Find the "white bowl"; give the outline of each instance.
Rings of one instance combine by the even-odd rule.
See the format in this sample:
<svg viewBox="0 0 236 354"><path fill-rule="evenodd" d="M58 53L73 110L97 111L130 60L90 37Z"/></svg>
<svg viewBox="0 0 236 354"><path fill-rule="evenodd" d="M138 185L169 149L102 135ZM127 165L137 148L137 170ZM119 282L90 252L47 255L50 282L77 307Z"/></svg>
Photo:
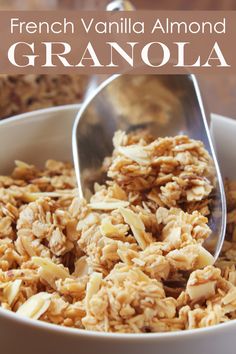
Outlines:
<svg viewBox="0 0 236 354"><path fill-rule="evenodd" d="M235 354L236 340L236 320L227 323L203 329L169 333L149 334L110 334L66 328L20 317L13 313L0 308L0 354L7 354L98 354L155 354L159 353L172 354ZM71 105L54 108L45 109L25 114L0 122L0 174L8 173L12 169L14 160L18 159L39 165L49 158L65 160L71 160L71 132L73 122L80 105ZM236 146L231 145L236 143L230 137L234 138L236 131L236 122L214 115L212 129L216 144L216 148L219 153L220 161L230 177L236 176L235 170L229 162L229 157L233 157Z"/></svg>

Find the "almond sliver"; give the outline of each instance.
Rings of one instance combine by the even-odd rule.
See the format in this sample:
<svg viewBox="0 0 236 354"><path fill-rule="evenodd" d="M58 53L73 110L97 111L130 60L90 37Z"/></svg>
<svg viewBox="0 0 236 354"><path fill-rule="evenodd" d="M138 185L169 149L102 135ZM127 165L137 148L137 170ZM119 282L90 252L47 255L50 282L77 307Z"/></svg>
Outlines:
<svg viewBox="0 0 236 354"><path fill-rule="evenodd" d="M82 256L82 257L78 259L75 263L75 269L73 275L73 276L77 277L81 277L88 274L89 269L87 261L86 256Z"/></svg>
<svg viewBox="0 0 236 354"><path fill-rule="evenodd" d="M202 298L208 298L211 296L215 295L215 293L216 281L208 281L208 282L200 284L188 285L187 288L187 292L189 295L191 300L198 300Z"/></svg>
<svg viewBox="0 0 236 354"><path fill-rule="evenodd" d="M148 153L145 151L143 146L135 145L131 145L129 146L119 146L117 150L118 150L118 152L141 165L146 165L150 164L150 159Z"/></svg>
<svg viewBox="0 0 236 354"><path fill-rule="evenodd" d="M38 319L46 312L50 305L51 301L51 294L45 292L41 292L37 294L32 296L24 303L19 308L16 313L19 315L33 319Z"/></svg>
<svg viewBox="0 0 236 354"><path fill-rule="evenodd" d="M104 202L93 202L87 205L92 209L95 210L112 210L117 209L122 207L126 207L130 204L128 203L130 202L124 201L116 200L118 201Z"/></svg>
<svg viewBox="0 0 236 354"><path fill-rule="evenodd" d="M4 288L3 296L7 299L7 301L10 306L12 305L20 290L20 287L22 283L22 281L21 279L17 279L12 282L8 282L10 283Z"/></svg>
<svg viewBox="0 0 236 354"><path fill-rule="evenodd" d="M103 236L109 237L113 236L113 235L118 233L118 231L117 229L111 222L107 217L106 219L102 219L101 225L100 227L100 231Z"/></svg>
<svg viewBox="0 0 236 354"><path fill-rule="evenodd" d="M145 238L145 227L142 221L139 216L132 211L128 209L124 208L121 208L119 209L125 221L130 227L137 242L142 249L144 249L146 248L148 244Z"/></svg>
<svg viewBox="0 0 236 354"><path fill-rule="evenodd" d="M89 306L89 302L93 295L97 293L99 290L102 280L102 274L97 272L93 272L95 273L91 274L89 281L87 285L86 292L86 296L85 301L87 309L88 311Z"/></svg>
<svg viewBox="0 0 236 354"><path fill-rule="evenodd" d="M204 267L209 265L213 265L215 261L213 256L203 247L200 245L196 245L196 246L198 249L198 254L199 254L197 263L197 267L200 268L204 268Z"/></svg>
<svg viewBox="0 0 236 354"><path fill-rule="evenodd" d="M59 279L63 280L70 277L69 271L64 267L61 264L60 266L56 264L49 259L48 258L36 257L32 257L32 260L34 264L39 266L39 276L55 289L55 281Z"/></svg>

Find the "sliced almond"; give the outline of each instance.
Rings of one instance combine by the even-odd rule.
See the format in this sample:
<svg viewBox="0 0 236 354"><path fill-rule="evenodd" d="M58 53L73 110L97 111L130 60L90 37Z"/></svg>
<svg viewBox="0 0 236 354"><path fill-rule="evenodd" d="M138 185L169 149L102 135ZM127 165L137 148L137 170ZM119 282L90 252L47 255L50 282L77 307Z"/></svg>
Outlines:
<svg viewBox="0 0 236 354"><path fill-rule="evenodd" d="M21 242L23 247L27 254L31 257L36 256L36 251L32 246L32 240L30 239L26 236L21 236Z"/></svg>
<svg viewBox="0 0 236 354"><path fill-rule="evenodd" d="M101 225L99 228L102 235L103 236L107 238L117 239L119 240L120 239L124 240L124 239L127 235L129 227L127 224L116 224L114 225L109 217L104 217L103 219L102 217Z"/></svg>
<svg viewBox="0 0 236 354"><path fill-rule="evenodd" d="M236 304L236 289L234 288L232 288L228 293L222 300L222 303L225 305L229 305L231 303Z"/></svg>
<svg viewBox="0 0 236 354"><path fill-rule="evenodd" d="M85 301L87 310L89 309L89 302L93 295L97 293L99 290L101 285L102 279L102 274L97 272L94 272L90 277L88 284L87 284Z"/></svg>
<svg viewBox="0 0 236 354"><path fill-rule="evenodd" d="M128 146L119 146L117 150L118 150L118 152L141 165L147 165L151 162L148 154L145 150L143 146L135 145L132 145Z"/></svg>
<svg viewBox="0 0 236 354"><path fill-rule="evenodd" d="M179 151L177 152L183 151L190 150L194 149L199 148L199 143L198 141L194 141L190 140L190 142L181 144L174 147L173 150L174 151Z"/></svg>
<svg viewBox="0 0 236 354"><path fill-rule="evenodd" d="M126 207L130 204L128 203L130 202L124 201L116 200L118 201L97 202L93 202L87 205L92 209L95 210L112 210L117 209L122 207Z"/></svg>
<svg viewBox="0 0 236 354"><path fill-rule="evenodd" d="M7 283L9 284L4 288L3 294L7 301L10 306L14 303L14 301L19 293L22 282L22 280L21 279L17 279L12 282Z"/></svg>
<svg viewBox="0 0 236 354"><path fill-rule="evenodd" d="M45 292L41 292L37 294L30 297L24 304L20 306L16 313L22 316L27 317L33 319L38 319L46 312L50 305L51 301L51 294Z"/></svg>
<svg viewBox="0 0 236 354"><path fill-rule="evenodd" d="M69 271L64 267L61 264L60 266L56 264L49 259L48 258L36 257L32 257L32 260L34 264L39 266L39 276L45 281L52 287L55 288L55 281L59 279L63 280L70 277Z"/></svg>
<svg viewBox="0 0 236 354"><path fill-rule="evenodd" d="M216 281L210 281L201 284L187 285L187 292L189 295L191 300L197 300L205 298L206 299L214 295L215 295Z"/></svg>
<svg viewBox="0 0 236 354"><path fill-rule="evenodd" d="M168 217L169 213L168 209L163 207L159 207L156 212L156 217L158 224L162 224L163 223L165 224Z"/></svg>
<svg viewBox="0 0 236 354"><path fill-rule="evenodd" d="M204 268L206 266L215 264L214 263L214 258L205 248L200 245L196 245L196 246L198 249L198 256L197 265L195 265L199 268Z"/></svg>
<svg viewBox="0 0 236 354"><path fill-rule="evenodd" d="M15 163L16 167L23 168L27 168L31 169L34 168L34 165L30 165L20 160L15 160Z"/></svg>
<svg viewBox="0 0 236 354"><path fill-rule="evenodd" d="M205 249L200 245L198 244L194 244L178 249L173 249L175 250L169 252L166 257L169 262L170 260L170 262L175 269L188 270L203 268L206 266L214 264L214 257Z"/></svg>
<svg viewBox="0 0 236 354"><path fill-rule="evenodd" d="M181 237L181 227L179 226L175 226L169 227L169 225L165 227L164 228L162 232L162 239L167 242L170 242L172 244L176 244L180 241Z"/></svg>
<svg viewBox="0 0 236 354"><path fill-rule="evenodd" d="M118 130L120 131L116 131L113 138L113 144L115 148L118 148L122 143L122 142L126 135L124 131Z"/></svg>
<svg viewBox="0 0 236 354"><path fill-rule="evenodd" d="M81 277L88 274L89 266L88 268L87 258L88 257L84 256L80 258L75 262L75 269L73 273L73 276L77 277Z"/></svg>
<svg viewBox="0 0 236 354"><path fill-rule="evenodd" d="M119 210L121 213L125 221L130 227L137 242L142 249L145 249L149 243L148 242L145 236L145 228L144 224L138 215L136 214L132 211L128 209L124 208L120 208Z"/></svg>
<svg viewBox="0 0 236 354"><path fill-rule="evenodd" d="M104 218L106 219L102 219L102 222L100 227L100 231L102 235L107 237L111 237L116 234L118 233L118 231L116 227L117 226L114 226L108 218Z"/></svg>
<svg viewBox="0 0 236 354"><path fill-rule="evenodd" d="M37 199L46 197L53 198L73 198L77 196L77 195L76 191L72 190L71 191L69 190L66 191L64 190L56 192L24 192L23 197L24 201L28 202L32 202L37 200Z"/></svg>

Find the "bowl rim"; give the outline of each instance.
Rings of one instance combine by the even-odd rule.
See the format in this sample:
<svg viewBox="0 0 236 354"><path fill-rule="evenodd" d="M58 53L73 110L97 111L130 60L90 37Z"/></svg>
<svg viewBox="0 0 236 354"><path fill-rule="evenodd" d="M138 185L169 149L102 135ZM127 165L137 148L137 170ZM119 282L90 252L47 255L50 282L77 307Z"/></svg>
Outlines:
<svg viewBox="0 0 236 354"><path fill-rule="evenodd" d="M56 334L64 334L70 336L82 337L98 339L102 340L109 339L113 339L117 341L122 341L127 340L132 342L148 340L174 340L179 339L180 341L183 337L200 336L209 334L215 334L222 330L226 330L236 324L236 320L230 320L226 322L215 325L202 328L191 329L185 330L179 330L171 332L138 333L126 333L100 332L92 330L88 330L70 327L63 326L38 320L32 319L19 315L12 311L0 308L0 317L5 318L17 323L19 325L24 325L28 327L37 328L41 330L50 332Z"/></svg>
<svg viewBox="0 0 236 354"><path fill-rule="evenodd" d="M34 117L42 114L49 113L54 113L59 112L64 110L68 111L79 110L81 106L81 103L76 103L74 104L63 105L48 107L39 109L23 113L18 114L8 117L4 118L0 120L0 127L16 122L27 119L30 120Z"/></svg>
<svg viewBox="0 0 236 354"><path fill-rule="evenodd" d="M18 325L23 324L29 327L38 328L41 330L45 330L57 334L61 333L72 336L94 338L102 340L103 339L112 339L120 341L126 340L131 341L148 341L152 339L162 340L169 339L167 340L180 339L184 337L205 335L208 333L215 333L221 330L226 330L230 327L236 324L236 320L230 320L226 322L211 326L202 328L183 330L179 330L171 332L140 333L123 333L99 332L91 330L87 330L63 326L38 320L30 319L17 314L9 310L0 307L0 317L5 318L17 323ZM12 116L4 119L0 121L0 127L16 122L27 119L29 120L35 116L39 116L39 121L45 113L53 114L62 111L72 111L81 108L81 103L75 104L70 104L44 108Z"/></svg>

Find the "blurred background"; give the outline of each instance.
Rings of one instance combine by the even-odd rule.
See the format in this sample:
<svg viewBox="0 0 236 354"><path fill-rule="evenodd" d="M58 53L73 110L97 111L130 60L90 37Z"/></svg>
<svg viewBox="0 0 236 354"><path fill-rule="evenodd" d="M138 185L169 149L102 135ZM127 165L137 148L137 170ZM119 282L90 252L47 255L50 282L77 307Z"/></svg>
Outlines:
<svg viewBox="0 0 236 354"><path fill-rule="evenodd" d="M236 0L132 0L133 4L139 9L157 9L168 10L166 9L175 10L236 10ZM108 1L104 0L0 0L0 4L2 8L10 8L14 7L22 10L31 8L32 9L52 9L57 7L66 8L96 9L104 9Z"/></svg>
<svg viewBox="0 0 236 354"><path fill-rule="evenodd" d="M73 103L81 101L87 86L88 78L84 76L74 75L19 75L15 76L2 74L0 77L0 119L23 112L49 106ZM204 102L208 111L236 118L236 76L230 75L199 75L198 79ZM64 9L103 10L109 1L103 0L0 0L0 10L7 10L11 9L20 10L43 10ZM173 10L236 10L236 0L132 0L134 6L138 9ZM232 42L236 40L232 38Z"/></svg>

